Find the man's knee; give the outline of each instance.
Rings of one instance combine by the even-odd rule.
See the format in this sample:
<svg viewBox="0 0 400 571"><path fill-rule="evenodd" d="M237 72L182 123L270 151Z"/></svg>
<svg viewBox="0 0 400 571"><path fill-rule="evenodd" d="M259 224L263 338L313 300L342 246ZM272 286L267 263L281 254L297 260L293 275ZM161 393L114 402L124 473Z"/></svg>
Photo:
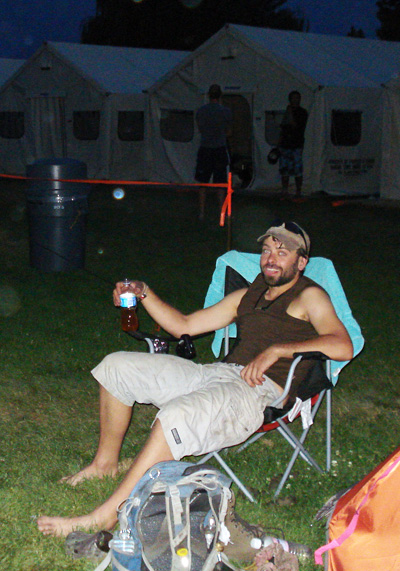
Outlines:
<svg viewBox="0 0 400 571"><path fill-rule="evenodd" d="M114 369L120 367L123 362L127 352L121 351L117 352L115 352L107 355L101 362L101 364L105 367Z"/></svg>
<svg viewBox="0 0 400 571"><path fill-rule="evenodd" d="M135 377L133 364L135 360L134 353L120 351L122 352L109 353L91 372L93 376L104 389L122 403L131 407L136 400L135 389Z"/></svg>

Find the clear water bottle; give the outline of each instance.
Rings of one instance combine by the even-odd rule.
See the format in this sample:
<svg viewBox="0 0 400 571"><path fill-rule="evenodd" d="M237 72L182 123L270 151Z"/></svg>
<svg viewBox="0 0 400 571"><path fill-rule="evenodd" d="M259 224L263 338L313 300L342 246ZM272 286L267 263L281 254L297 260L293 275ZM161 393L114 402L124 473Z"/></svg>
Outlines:
<svg viewBox="0 0 400 571"><path fill-rule="evenodd" d="M120 295L121 305L121 327L123 331L128 332L132 332L138 330L138 319L136 310L137 306L136 296L132 293L128 291ZM127 288L130 284L130 280L126 278L123 282Z"/></svg>
<svg viewBox="0 0 400 571"><path fill-rule="evenodd" d="M210 551L215 536L216 530L216 522L214 517L213 516L209 516L207 521L203 529L207 547L207 550Z"/></svg>
<svg viewBox="0 0 400 571"><path fill-rule="evenodd" d="M131 534L130 529L124 529L119 531L108 544L111 551L113 564L113 568L134 569L141 569L142 554L141 550Z"/></svg>
<svg viewBox="0 0 400 571"><path fill-rule="evenodd" d="M312 552L311 548L305 545L293 542L287 541L283 539L269 536L265 536L262 538L252 538L250 545L255 549L259 549L272 546L274 544L280 544L286 552L291 553L295 555L300 559L307 559L312 557Z"/></svg>
<svg viewBox="0 0 400 571"><path fill-rule="evenodd" d="M126 556L134 555L136 551L136 546L135 542L131 536L130 530L121 530L118 534L118 536L112 539L108 544L110 548L116 552Z"/></svg>

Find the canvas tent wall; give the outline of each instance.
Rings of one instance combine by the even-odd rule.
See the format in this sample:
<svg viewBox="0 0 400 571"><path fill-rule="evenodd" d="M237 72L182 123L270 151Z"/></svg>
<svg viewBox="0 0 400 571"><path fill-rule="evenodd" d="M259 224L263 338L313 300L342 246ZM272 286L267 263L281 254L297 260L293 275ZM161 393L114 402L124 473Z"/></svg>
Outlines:
<svg viewBox="0 0 400 571"><path fill-rule="evenodd" d="M384 122L382 130L382 154L383 158L382 162L381 185L380 197L387 199L400 199L400 82L399 77L393 77L387 84L383 86L385 105Z"/></svg>
<svg viewBox="0 0 400 571"><path fill-rule="evenodd" d="M146 97L144 91L182 59L187 52L60 43L49 42L44 44L5 84L0 91L0 113L6 119L0 133L0 170L12 174L24 174L27 165L40 158L63 157L75 158L87 163L89 178L123 178L141 180L145 174L146 151L144 142L146 137L145 115Z"/></svg>
<svg viewBox="0 0 400 571"><path fill-rule="evenodd" d="M0 58L0 89L17 71L23 64L25 60L18 59ZM6 132L9 118L7 114L5 114L0 108L0 133ZM1 168L1 161L0 164L0 171L4 169Z"/></svg>
<svg viewBox="0 0 400 571"><path fill-rule="evenodd" d="M388 42L257 28L229 24L187 57L149 90L151 137L150 179L183 182L193 181L194 167L199 138L194 119L196 109L205 102L210 83L220 83L224 92L224 102L233 109L235 126L231 147L234 172L245 175L243 185L255 189L279 189L278 165L269 165L266 159L268 152L277 142L280 121L287 104L288 93L295 89L301 92L303 105L310 112L304 152L305 174L305 190L309 192L320 190L353 194L374 194L379 190L381 167L381 138L384 99L381 84L397 71L400 60L400 45Z"/></svg>
<svg viewBox="0 0 400 571"><path fill-rule="evenodd" d="M21 67L25 60L19 59L0 58L0 87L4 85L7 80Z"/></svg>

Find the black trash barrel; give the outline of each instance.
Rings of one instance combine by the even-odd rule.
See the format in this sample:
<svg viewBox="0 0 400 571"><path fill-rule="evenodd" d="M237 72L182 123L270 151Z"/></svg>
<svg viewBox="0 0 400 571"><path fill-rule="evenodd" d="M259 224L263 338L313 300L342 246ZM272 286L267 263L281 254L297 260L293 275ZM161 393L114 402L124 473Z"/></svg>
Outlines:
<svg viewBox="0 0 400 571"><path fill-rule="evenodd" d="M84 268L86 227L89 187L88 183L62 181L53 179L87 180L87 169L86 164L77 160L64 158L56 159L41 159L32 164L27 166L28 188L26 192L28 207L28 212L30 243L30 260L31 266L47 272L80 269Z"/></svg>

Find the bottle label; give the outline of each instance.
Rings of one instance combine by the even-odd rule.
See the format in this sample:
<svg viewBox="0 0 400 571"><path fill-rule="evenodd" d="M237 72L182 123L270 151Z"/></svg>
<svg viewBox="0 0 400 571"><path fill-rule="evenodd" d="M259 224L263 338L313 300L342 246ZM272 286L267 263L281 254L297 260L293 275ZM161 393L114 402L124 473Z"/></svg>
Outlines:
<svg viewBox="0 0 400 571"><path fill-rule="evenodd" d="M136 307L137 303L135 295L129 292L125 292L127 293L121 294L120 299L121 303L121 307Z"/></svg>
<svg viewBox="0 0 400 571"><path fill-rule="evenodd" d="M135 554L136 548L135 543L133 539L122 539L118 538L116 539L112 539L109 543L110 548L115 551L122 554L127 555L131 555Z"/></svg>

